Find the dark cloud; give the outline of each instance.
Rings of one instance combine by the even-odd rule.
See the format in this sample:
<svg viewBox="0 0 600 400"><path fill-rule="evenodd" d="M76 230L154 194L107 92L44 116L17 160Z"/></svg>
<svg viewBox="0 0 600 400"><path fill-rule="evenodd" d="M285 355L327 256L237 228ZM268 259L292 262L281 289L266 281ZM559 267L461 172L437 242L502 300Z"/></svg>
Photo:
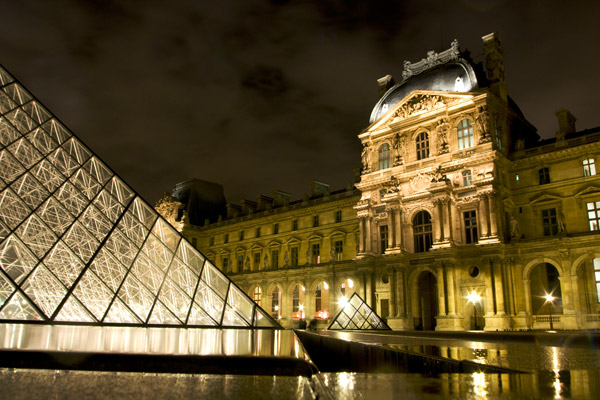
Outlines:
<svg viewBox="0 0 600 400"><path fill-rule="evenodd" d="M600 53L598 47L595 16L600 15L600 4L550 1L538 2L461 0L450 4L436 0L408 1L327 0L307 1L222 0L216 3L187 0L159 1L90 1L60 0L49 2L26 0L3 5L0 29L0 61L122 177L151 202L179 181L195 177L222 183L231 202L280 189L301 197L312 178L331 183L332 188L341 188L353 179L353 169L359 166L361 149L356 135L367 126L370 112L377 99L376 79L388 73L400 77L403 60L418 61L430 50L443 51L455 37L464 49L471 49L474 61L481 61L481 36L496 30L503 38L508 91L544 138L553 135L557 125L553 113L559 107L569 108L578 119L579 129L600 125L591 96L600 88L596 67Z"/></svg>

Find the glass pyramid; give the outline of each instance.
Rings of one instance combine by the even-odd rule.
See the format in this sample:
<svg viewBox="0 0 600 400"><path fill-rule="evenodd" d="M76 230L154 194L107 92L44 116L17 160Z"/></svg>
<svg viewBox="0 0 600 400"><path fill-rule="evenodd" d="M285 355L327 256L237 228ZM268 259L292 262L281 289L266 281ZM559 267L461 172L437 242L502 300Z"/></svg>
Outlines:
<svg viewBox="0 0 600 400"><path fill-rule="evenodd" d="M328 328L330 330L391 330L387 324L369 307L359 295L355 292L344 306L333 319Z"/></svg>
<svg viewBox="0 0 600 400"><path fill-rule="evenodd" d="M191 245L13 78L0 66L0 322L36 321L51 323L125 324L135 326L165 325L173 326L250 327L281 328L276 322Z"/></svg>

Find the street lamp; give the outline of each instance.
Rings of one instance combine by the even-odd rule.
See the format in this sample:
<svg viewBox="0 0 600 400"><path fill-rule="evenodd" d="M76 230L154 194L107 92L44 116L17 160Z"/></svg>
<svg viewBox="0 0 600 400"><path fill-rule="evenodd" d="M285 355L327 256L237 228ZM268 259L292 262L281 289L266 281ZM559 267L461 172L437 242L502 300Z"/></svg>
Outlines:
<svg viewBox="0 0 600 400"><path fill-rule="evenodd" d="M554 330L553 327L552 312L553 306L553 302L555 299L555 297L550 294L547 294L544 296L547 303L549 302L550 303L549 314L550 326L550 330Z"/></svg>
<svg viewBox="0 0 600 400"><path fill-rule="evenodd" d="M467 298L468 302L472 303L474 308L474 315L475 325L474 329L476 330L478 329L477 320L477 303L478 303L482 300L481 296L477 294L475 290L472 291L472 292L467 295Z"/></svg>

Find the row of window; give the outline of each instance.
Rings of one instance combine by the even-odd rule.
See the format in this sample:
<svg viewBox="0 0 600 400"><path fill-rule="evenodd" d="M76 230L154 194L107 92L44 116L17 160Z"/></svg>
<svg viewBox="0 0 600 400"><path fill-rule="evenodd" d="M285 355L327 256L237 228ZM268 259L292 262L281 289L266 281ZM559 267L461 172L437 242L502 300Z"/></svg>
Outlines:
<svg viewBox="0 0 600 400"><path fill-rule="evenodd" d="M237 255L236 264L238 272L250 270L257 271L266 267L276 269L280 267L280 253L278 248L270 251L270 260L266 253L261 260L262 252L258 251L253 254L252 264L249 266L249 258L243 254ZM322 263L321 256L321 248L320 243L311 243L307 252L307 263L318 264ZM289 266L294 267L299 265L299 245L291 246L288 255L284 256L283 262ZM343 261L344 244L343 240L337 240L333 242L331 258L335 261ZM222 259L222 270L228 272L232 272L232 265L229 257L225 256ZM261 269L261 262L263 267Z"/></svg>
<svg viewBox="0 0 600 400"><path fill-rule="evenodd" d="M457 126L457 135L458 145L460 150L470 148L474 146L474 135L471 119L462 119ZM415 144L417 160L427 159L430 155L430 147L429 134L426 132L420 132L415 139ZM383 143L378 149L379 170L386 169L391 167L391 152L389 143Z"/></svg>
<svg viewBox="0 0 600 400"><path fill-rule="evenodd" d="M413 221L414 253L429 251L433 243L431 215L425 211L421 211L414 216ZM557 212L556 208L549 208L541 211L542 219L543 235L548 236L557 235L564 230L564 222L561 215ZM475 210L472 210L463 212L463 221L465 244L478 243L478 230L477 215ZM590 231L600 231L600 201L586 203ZM383 225L379 227L380 241L380 251L383 254L387 248L388 238L388 225Z"/></svg>
<svg viewBox="0 0 600 400"><path fill-rule="evenodd" d="M583 176L585 177L592 176L596 176L595 159L590 158L582 160ZM538 170L539 183L540 185L549 184L551 181L550 176L550 172L548 167L543 167ZM518 174L514 177L518 182L519 176Z"/></svg>
<svg viewBox="0 0 600 400"><path fill-rule="evenodd" d="M342 210L338 210L334 212L334 219L335 223L342 223ZM314 215L312 218L312 227L318 227L320 223L319 215ZM291 231L295 231L298 230L298 219L294 219L291 223ZM275 235L279 233L279 223L274 223L272 231ZM261 237L261 227L255 227L255 237L257 238ZM239 233L239 241L243 241L245 237L245 230L241 230ZM229 233L224 233L224 243L229 243L230 238ZM209 246L214 246L214 236L209 237ZM197 244L193 242L194 246Z"/></svg>

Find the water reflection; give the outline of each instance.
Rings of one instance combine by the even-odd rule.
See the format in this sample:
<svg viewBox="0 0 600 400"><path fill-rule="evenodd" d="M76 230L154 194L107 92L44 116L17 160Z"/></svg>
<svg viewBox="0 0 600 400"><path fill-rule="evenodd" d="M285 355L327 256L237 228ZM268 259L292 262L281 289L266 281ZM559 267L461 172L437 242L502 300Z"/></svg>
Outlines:
<svg viewBox="0 0 600 400"><path fill-rule="evenodd" d="M528 399L532 398L583 399L600 398L600 370L576 370L572 371L561 371L556 376L552 370L529 374L509 373L440 374L433 376L405 373L383 374L353 373L320 373L323 383L333 395L333 398L342 400L365 399L383 400L400 398L423 399L445 399L449 398L472 399ZM351 376L353 390L347 390ZM559 380L560 387L556 387L557 376Z"/></svg>
<svg viewBox="0 0 600 400"><path fill-rule="evenodd" d="M21 350L116 353L134 353L180 355L236 355L264 357L290 357L300 359L308 359L307 354L293 331L269 330L205 328L201 329L185 328L156 328L109 326L29 325L22 324L0 324L0 349Z"/></svg>

